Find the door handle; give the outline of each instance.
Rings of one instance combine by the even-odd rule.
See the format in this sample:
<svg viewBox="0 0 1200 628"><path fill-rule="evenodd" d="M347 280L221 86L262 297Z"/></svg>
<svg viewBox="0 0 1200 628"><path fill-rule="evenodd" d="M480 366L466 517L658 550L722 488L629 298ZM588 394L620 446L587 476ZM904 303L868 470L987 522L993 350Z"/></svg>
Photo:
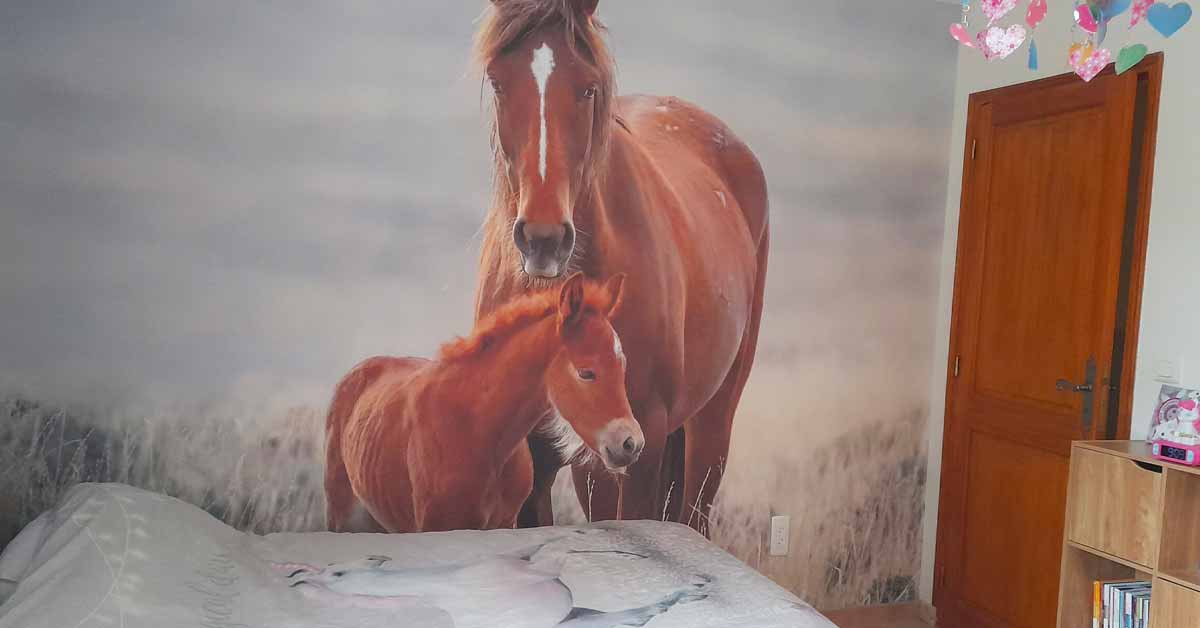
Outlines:
<svg viewBox="0 0 1200 628"><path fill-rule="evenodd" d="M1058 379L1056 382L1056 389L1060 391L1068 391L1081 393L1094 391L1093 385L1085 383L1077 385L1065 379Z"/></svg>
<svg viewBox="0 0 1200 628"><path fill-rule="evenodd" d="M1097 368L1094 357L1089 357L1085 366L1085 380L1079 385L1065 379L1057 379L1056 384L1056 390L1082 394L1081 425L1084 436L1087 437L1090 433L1092 426L1096 373Z"/></svg>

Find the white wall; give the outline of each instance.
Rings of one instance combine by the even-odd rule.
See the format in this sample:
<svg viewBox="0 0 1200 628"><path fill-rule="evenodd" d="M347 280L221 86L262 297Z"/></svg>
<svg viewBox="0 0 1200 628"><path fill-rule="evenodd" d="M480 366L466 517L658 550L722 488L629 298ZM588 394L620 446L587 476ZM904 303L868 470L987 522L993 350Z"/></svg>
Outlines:
<svg viewBox="0 0 1200 628"><path fill-rule="evenodd" d="M1144 437L1160 383L1154 381L1154 365L1162 359L1183 359L1182 383L1200 388L1200 261L1200 132L1200 16L1167 41L1145 23L1127 35L1128 15L1116 19L1106 44L1114 53L1132 37L1156 51L1165 51L1164 74L1152 198L1151 220L1134 395L1132 438ZM944 238L942 251L939 305L936 322L933 376L930 383L929 468L924 519L924 541L920 593L923 600L931 601L940 479L944 410L945 366L947 362L968 94L1067 72L1066 50L1070 43L1071 8L1062 3L1051 3L1051 13L1035 33L1042 64L1038 73L1027 70L1025 47L1006 60L985 62L977 51L961 48L959 52L949 162ZM975 11L971 31L982 28ZM1023 14L1021 6L1013 14Z"/></svg>

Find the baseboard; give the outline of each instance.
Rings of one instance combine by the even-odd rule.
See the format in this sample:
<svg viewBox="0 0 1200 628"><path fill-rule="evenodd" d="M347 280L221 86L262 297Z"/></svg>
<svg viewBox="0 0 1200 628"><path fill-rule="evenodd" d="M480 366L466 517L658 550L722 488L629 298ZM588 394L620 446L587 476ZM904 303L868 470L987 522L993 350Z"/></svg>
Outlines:
<svg viewBox="0 0 1200 628"><path fill-rule="evenodd" d="M937 618L936 608L931 604L924 602L916 602L918 612L920 615L921 619L932 626L936 624Z"/></svg>
<svg viewBox="0 0 1200 628"><path fill-rule="evenodd" d="M932 605L922 602L910 602L896 604L855 607L833 610L820 611L836 623L842 616L853 617L857 625L869 625L874 624L883 625L899 616L918 619L932 626L936 624L936 612Z"/></svg>

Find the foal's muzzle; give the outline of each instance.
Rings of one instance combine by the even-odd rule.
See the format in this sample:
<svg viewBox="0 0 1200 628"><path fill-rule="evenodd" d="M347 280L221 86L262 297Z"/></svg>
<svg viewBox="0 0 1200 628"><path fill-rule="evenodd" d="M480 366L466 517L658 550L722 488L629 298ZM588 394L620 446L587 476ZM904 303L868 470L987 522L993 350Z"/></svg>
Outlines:
<svg viewBox="0 0 1200 628"><path fill-rule="evenodd" d="M638 423L631 418L613 420L603 431L598 440L598 448L605 466L611 469L622 469L636 462L645 447L645 439Z"/></svg>
<svg viewBox="0 0 1200 628"><path fill-rule="evenodd" d="M529 223L519 219L514 225L513 234L514 243L522 255L524 272L531 276L546 278L556 278L565 272L575 244L575 228L569 223L555 224Z"/></svg>

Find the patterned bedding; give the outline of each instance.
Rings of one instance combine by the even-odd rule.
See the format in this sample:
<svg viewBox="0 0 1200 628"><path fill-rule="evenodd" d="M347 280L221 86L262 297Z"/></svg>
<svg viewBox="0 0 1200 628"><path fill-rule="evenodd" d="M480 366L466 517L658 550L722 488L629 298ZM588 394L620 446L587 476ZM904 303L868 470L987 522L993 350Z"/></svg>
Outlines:
<svg viewBox="0 0 1200 628"><path fill-rule="evenodd" d="M0 556L0 628L125 627L194 626L204 628L294 627L549 628L681 627L831 628L833 624L797 598L682 525L649 521L604 522L589 526L415 534L282 533L260 536L235 531L197 508L175 499L118 484L82 484L70 490L59 506L28 525Z"/></svg>

